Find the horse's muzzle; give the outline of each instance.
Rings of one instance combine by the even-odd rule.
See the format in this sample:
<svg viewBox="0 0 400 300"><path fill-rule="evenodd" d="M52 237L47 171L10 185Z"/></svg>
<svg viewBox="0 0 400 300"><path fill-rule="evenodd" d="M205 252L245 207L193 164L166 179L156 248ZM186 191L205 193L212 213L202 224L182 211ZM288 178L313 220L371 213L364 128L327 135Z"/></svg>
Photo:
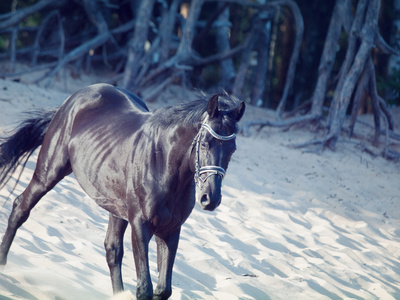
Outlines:
<svg viewBox="0 0 400 300"><path fill-rule="evenodd" d="M199 203L201 208L204 210L213 211L219 206L221 202L221 198L219 198L219 200L215 202L216 201L211 201L209 196L208 194L204 194L201 198Z"/></svg>

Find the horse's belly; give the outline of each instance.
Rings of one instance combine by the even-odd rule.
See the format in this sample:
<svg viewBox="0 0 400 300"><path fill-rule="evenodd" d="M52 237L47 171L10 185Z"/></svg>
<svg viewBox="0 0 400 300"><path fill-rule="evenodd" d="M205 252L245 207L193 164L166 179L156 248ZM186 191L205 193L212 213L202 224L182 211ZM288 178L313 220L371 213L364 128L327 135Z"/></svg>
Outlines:
<svg viewBox="0 0 400 300"><path fill-rule="evenodd" d="M128 220L127 208L125 199L120 193L116 193L114 189L108 189L104 186L99 186L98 183L89 181L86 176L74 171L74 174L78 182L87 195L91 198L101 207L118 217ZM107 184L110 185L111 183Z"/></svg>
<svg viewBox="0 0 400 300"><path fill-rule="evenodd" d="M129 221L128 216L128 211L126 205L120 201L113 200L107 199L103 199L97 198L99 199L94 199L97 204L114 215L122 219Z"/></svg>
<svg viewBox="0 0 400 300"><path fill-rule="evenodd" d="M126 191L126 180L121 156L117 153L113 153L113 149L103 149L99 153L99 149L96 145L82 139L76 139L71 141L69 148L71 164L73 172L78 182L83 189L98 205L117 216L127 220Z"/></svg>

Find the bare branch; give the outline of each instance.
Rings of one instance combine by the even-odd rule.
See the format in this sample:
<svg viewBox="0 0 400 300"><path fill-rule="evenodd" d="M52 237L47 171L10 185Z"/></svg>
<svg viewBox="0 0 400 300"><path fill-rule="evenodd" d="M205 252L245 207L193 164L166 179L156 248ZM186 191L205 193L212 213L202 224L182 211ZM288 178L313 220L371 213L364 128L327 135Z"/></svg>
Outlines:
<svg viewBox="0 0 400 300"><path fill-rule="evenodd" d="M249 128L252 126L259 126L263 127L267 126L276 127L286 127L296 125L313 121L317 120L320 116L309 114L306 115L294 118L286 119L287 120L273 121L264 120L254 121L249 121L244 124L242 131L245 136L249 136Z"/></svg>
<svg viewBox="0 0 400 300"><path fill-rule="evenodd" d="M277 109L277 113L278 119L281 119L282 114L286 104L290 89L291 89L300 52L301 43L303 39L304 25L303 19L299 8L297 4L293 1L289 0L281 0L274 3L288 6L292 12L295 20L296 34L295 43L289 65L289 70L288 68L284 89L283 94Z"/></svg>
<svg viewBox="0 0 400 300"><path fill-rule="evenodd" d="M349 134L351 137L353 134L355 125L359 111L362 99L367 88L369 80L370 75L368 71L364 68L363 72L359 81L357 85L357 87L353 101L353 105L352 109Z"/></svg>
<svg viewBox="0 0 400 300"><path fill-rule="evenodd" d="M66 4L66 0L60 0L56 1L50 0L41 0L35 4L27 7L25 8L19 9L11 13L6 14L7 18L3 16L0 16L0 19L6 19L6 20L0 23L0 29L3 29L17 24L21 21L28 16L33 14L45 8L52 7L60 7L65 5Z"/></svg>
<svg viewBox="0 0 400 300"><path fill-rule="evenodd" d="M336 55L337 45L341 30L342 22L340 15L340 3L346 0L338 0L335 5L333 13L331 17L330 23L321 58L318 71L318 77L317 81L312 97L312 106L311 113L323 116L322 115L324 102L329 78L330 78Z"/></svg>
<svg viewBox="0 0 400 300"><path fill-rule="evenodd" d="M219 53L203 58L197 58L189 65L196 66L200 66L215 63L226 59L231 58L238 54L245 48L245 44L242 44L223 53Z"/></svg>
<svg viewBox="0 0 400 300"><path fill-rule="evenodd" d="M399 51L395 49L389 45L386 42L378 31L376 31L375 34L375 43L378 48L384 53L386 54L390 54L399 56L400 55L400 51Z"/></svg>
<svg viewBox="0 0 400 300"><path fill-rule="evenodd" d="M331 106L329 125L329 132L326 143L331 147L334 147L341 131L348 105L349 105L353 90L367 60L367 59L371 54L371 50L373 46L373 35L371 35L377 26L377 20L380 4L380 0L370 0L368 7L365 22L361 31L361 37L362 41L349 71L342 74L340 81L343 80L343 85L338 87L335 92L334 100ZM348 51L352 51L350 48Z"/></svg>
<svg viewBox="0 0 400 300"><path fill-rule="evenodd" d="M195 26L201 11L201 8L203 4L204 0L193 0L191 3L188 16L186 20L186 24L183 30L181 41L176 54L175 57L178 63L185 62L193 57L192 45L195 35Z"/></svg>
<svg viewBox="0 0 400 300"><path fill-rule="evenodd" d="M31 61L31 65L34 66L36 65L38 56L40 52L40 37L41 39L43 33L48 25L48 23L51 19L52 18L57 15L58 12L56 10L52 10L43 20L42 23L39 28L39 29L36 34L35 40L33 45L33 49L34 49Z"/></svg>
<svg viewBox="0 0 400 300"><path fill-rule="evenodd" d="M153 9L154 4L154 0L149 0L147 1L142 1L139 9L137 18L135 24L135 30L134 35L131 39L128 44L128 58L125 69L122 85L124 88L128 88L129 86L133 85L135 81L135 77L138 72L140 67L139 62L142 58L144 54L144 46L147 39L150 16Z"/></svg>

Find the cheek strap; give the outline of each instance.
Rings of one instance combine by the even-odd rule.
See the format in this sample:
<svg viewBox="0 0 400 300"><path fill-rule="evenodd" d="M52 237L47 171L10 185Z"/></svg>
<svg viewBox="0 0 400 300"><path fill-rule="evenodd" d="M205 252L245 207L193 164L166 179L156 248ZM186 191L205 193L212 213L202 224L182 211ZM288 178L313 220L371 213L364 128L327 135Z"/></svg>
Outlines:
<svg viewBox="0 0 400 300"><path fill-rule="evenodd" d="M196 143L196 149L195 174L194 179L196 184L201 188L202 188L207 179L212 176L215 175L221 176L222 180L226 173L225 169L219 166L208 166L200 167L200 156L199 154L200 150L200 146L201 132L203 128L205 129L215 138L222 141L228 141L235 138L236 134L234 133L228 136L224 136L220 135L213 130L210 125L206 124L208 117L208 115L202 124L201 127L192 144L192 148ZM206 174L206 177L204 179L200 176L203 174Z"/></svg>

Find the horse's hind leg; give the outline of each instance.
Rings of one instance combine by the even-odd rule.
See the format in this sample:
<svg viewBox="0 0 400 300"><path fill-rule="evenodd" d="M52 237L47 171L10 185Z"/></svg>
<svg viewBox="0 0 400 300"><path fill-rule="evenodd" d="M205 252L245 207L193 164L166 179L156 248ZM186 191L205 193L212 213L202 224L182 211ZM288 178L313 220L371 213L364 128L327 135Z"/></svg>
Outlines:
<svg viewBox="0 0 400 300"><path fill-rule="evenodd" d="M106 255L107 262L109 267L113 290L114 294L123 291L122 273L121 272L122 260L124 251L123 250L123 237L128 224L128 222L122 219L116 217L110 213L108 227L106 236L104 244L105 245Z"/></svg>
<svg viewBox="0 0 400 300"><path fill-rule="evenodd" d="M23 194L22 194L16 198L14 202L12 212L8 220L8 225L1 244L0 247L0 265L3 266L7 263L7 257L10 247L15 236L17 229L28 219L30 209L23 209L26 207Z"/></svg>
<svg viewBox="0 0 400 300"><path fill-rule="evenodd" d="M18 228L28 219L30 212L40 199L59 182L62 178L71 173L71 167L67 158L66 153L62 153L58 152L59 156L57 160L53 154L53 157L46 155L47 151L42 148L33 177L25 191L15 199L11 214L8 220L8 225L0 247L0 265L5 265L7 261L7 255Z"/></svg>

